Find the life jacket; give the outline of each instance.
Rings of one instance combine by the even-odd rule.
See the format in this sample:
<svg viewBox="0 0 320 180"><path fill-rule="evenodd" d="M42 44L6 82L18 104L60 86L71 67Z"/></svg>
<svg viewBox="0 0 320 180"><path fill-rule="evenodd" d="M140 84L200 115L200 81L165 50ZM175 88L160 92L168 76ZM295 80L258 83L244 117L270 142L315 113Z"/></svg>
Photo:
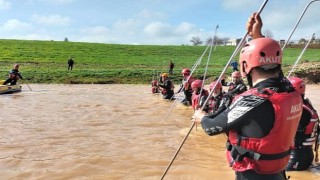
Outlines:
<svg viewBox="0 0 320 180"><path fill-rule="evenodd" d="M218 96L210 98L208 102L209 106L208 104L209 109L208 112L214 113L218 108L220 104L221 100L223 97L225 93L223 92L218 95Z"/></svg>
<svg viewBox="0 0 320 180"><path fill-rule="evenodd" d="M302 112L302 98L296 91L292 92L277 93L269 89L264 89L260 92L255 88L235 97L234 102L242 96L253 95L267 99L272 103L275 113L275 119L273 127L270 131L269 134L264 137L260 138L245 137L238 134L236 130L230 130L228 134L227 150L227 156L230 166L236 171L241 172L249 170L253 170L258 173L263 174L274 174L283 171L288 163L290 151L293 144L296 131Z"/></svg>
<svg viewBox="0 0 320 180"><path fill-rule="evenodd" d="M158 81L157 80L153 80L151 83L152 87L151 91L153 92L151 93L158 93L159 92Z"/></svg>
<svg viewBox="0 0 320 180"><path fill-rule="evenodd" d="M316 111L313 107L309 100L310 99L305 99L303 106L303 109L309 113L310 113L311 117L310 121L307 126L299 128L298 129L298 134L297 132L296 138L297 139L302 139L298 144L296 141L294 149L295 148L299 148L303 146L313 146L315 142L318 138L317 130L319 123L319 117ZM302 130L302 133L299 133L299 131L301 132ZM301 136L299 137L297 137L297 136Z"/></svg>
<svg viewBox="0 0 320 180"><path fill-rule="evenodd" d="M196 80L194 77L190 76L191 77L187 76L185 78L184 76L183 83L184 87L188 86L187 90L185 89L183 89L184 91L189 91L191 94L193 91L191 86L192 82Z"/></svg>
<svg viewBox="0 0 320 180"><path fill-rule="evenodd" d="M200 107L199 103L202 96L203 96L207 97L209 94L207 90L203 89L201 93L202 94L195 92L193 92L192 96L191 100L192 98L192 108L195 110L199 108Z"/></svg>
<svg viewBox="0 0 320 180"><path fill-rule="evenodd" d="M12 69L9 74L9 78L12 79L19 79L19 75L18 77L19 71L18 70Z"/></svg>

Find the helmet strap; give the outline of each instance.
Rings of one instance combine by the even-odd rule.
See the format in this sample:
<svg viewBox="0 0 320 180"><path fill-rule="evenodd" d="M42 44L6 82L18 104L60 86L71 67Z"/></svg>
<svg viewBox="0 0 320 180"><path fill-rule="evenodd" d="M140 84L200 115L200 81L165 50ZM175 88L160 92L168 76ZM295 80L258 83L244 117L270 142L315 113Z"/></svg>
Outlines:
<svg viewBox="0 0 320 180"><path fill-rule="evenodd" d="M250 90L253 86L252 79L252 76L250 74L250 73L246 75L249 87L250 87Z"/></svg>

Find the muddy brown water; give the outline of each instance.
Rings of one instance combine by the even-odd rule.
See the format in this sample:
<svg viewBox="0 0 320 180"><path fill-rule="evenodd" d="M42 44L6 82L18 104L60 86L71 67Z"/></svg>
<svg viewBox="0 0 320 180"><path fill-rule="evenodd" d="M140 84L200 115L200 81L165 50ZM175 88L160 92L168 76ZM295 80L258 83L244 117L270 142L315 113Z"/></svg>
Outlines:
<svg viewBox="0 0 320 180"><path fill-rule="evenodd" d="M30 84L32 92L24 84L22 92L14 94L0 96L1 116L0 123L0 179L16 179L20 180L30 179L34 180L41 179L92 179L96 180L115 179L160 179L177 149L190 128L192 111L190 107L183 106L178 103L172 109L167 119L163 121L172 103L164 100L159 96L151 93L149 85L52 85ZM179 179L183 180L204 179L234 179L234 172L229 168L225 159L225 135L207 136L200 126L193 129L176 158L164 179ZM295 172L288 172L292 180L301 180L320 179L320 170L312 167L309 171ZM318 111L320 110L320 85L307 85L307 94Z"/></svg>

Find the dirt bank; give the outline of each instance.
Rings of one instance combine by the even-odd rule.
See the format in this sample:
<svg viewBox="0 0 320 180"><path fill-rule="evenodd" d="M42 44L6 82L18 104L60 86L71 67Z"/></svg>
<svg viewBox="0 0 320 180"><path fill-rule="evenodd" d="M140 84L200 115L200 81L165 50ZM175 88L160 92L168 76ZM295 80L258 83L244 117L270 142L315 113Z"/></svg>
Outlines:
<svg viewBox="0 0 320 180"><path fill-rule="evenodd" d="M305 62L301 64L298 65L295 70L292 74L298 77L303 78L306 83L309 84L316 84L320 83L320 62L316 62L312 61L314 62Z"/></svg>

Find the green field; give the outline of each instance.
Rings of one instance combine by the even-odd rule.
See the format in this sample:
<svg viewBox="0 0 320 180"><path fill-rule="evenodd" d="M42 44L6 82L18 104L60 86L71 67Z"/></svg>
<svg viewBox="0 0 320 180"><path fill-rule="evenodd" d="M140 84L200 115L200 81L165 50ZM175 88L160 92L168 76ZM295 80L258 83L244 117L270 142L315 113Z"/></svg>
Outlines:
<svg viewBox="0 0 320 180"><path fill-rule="evenodd" d="M167 72L169 61L172 60L175 64L174 73L171 77L176 84L181 80L181 70L186 67L191 68L195 62L199 59L206 49L206 46L169 46L147 45L124 45L112 44L48 41L7 40L0 40L0 73L1 79L5 79L14 63L20 63L20 71L24 77L23 83L47 83L82 84L86 83L105 84L113 84L117 83L124 84L147 84L161 72ZM212 52L209 62L207 77L212 78L219 76L222 70L230 58L235 48L234 46L217 46L215 51ZM286 48L284 52L284 73L288 71L297 59L303 48ZM307 49L300 61L319 61L320 57L320 49ZM196 77L203 76L208 58L209 51L203 56L202 61L194 73ZM67 71L67 60L70 56L74 57L75 63L73 71ZM231 72L231 67L227 70L227 74Z"/></svg>

